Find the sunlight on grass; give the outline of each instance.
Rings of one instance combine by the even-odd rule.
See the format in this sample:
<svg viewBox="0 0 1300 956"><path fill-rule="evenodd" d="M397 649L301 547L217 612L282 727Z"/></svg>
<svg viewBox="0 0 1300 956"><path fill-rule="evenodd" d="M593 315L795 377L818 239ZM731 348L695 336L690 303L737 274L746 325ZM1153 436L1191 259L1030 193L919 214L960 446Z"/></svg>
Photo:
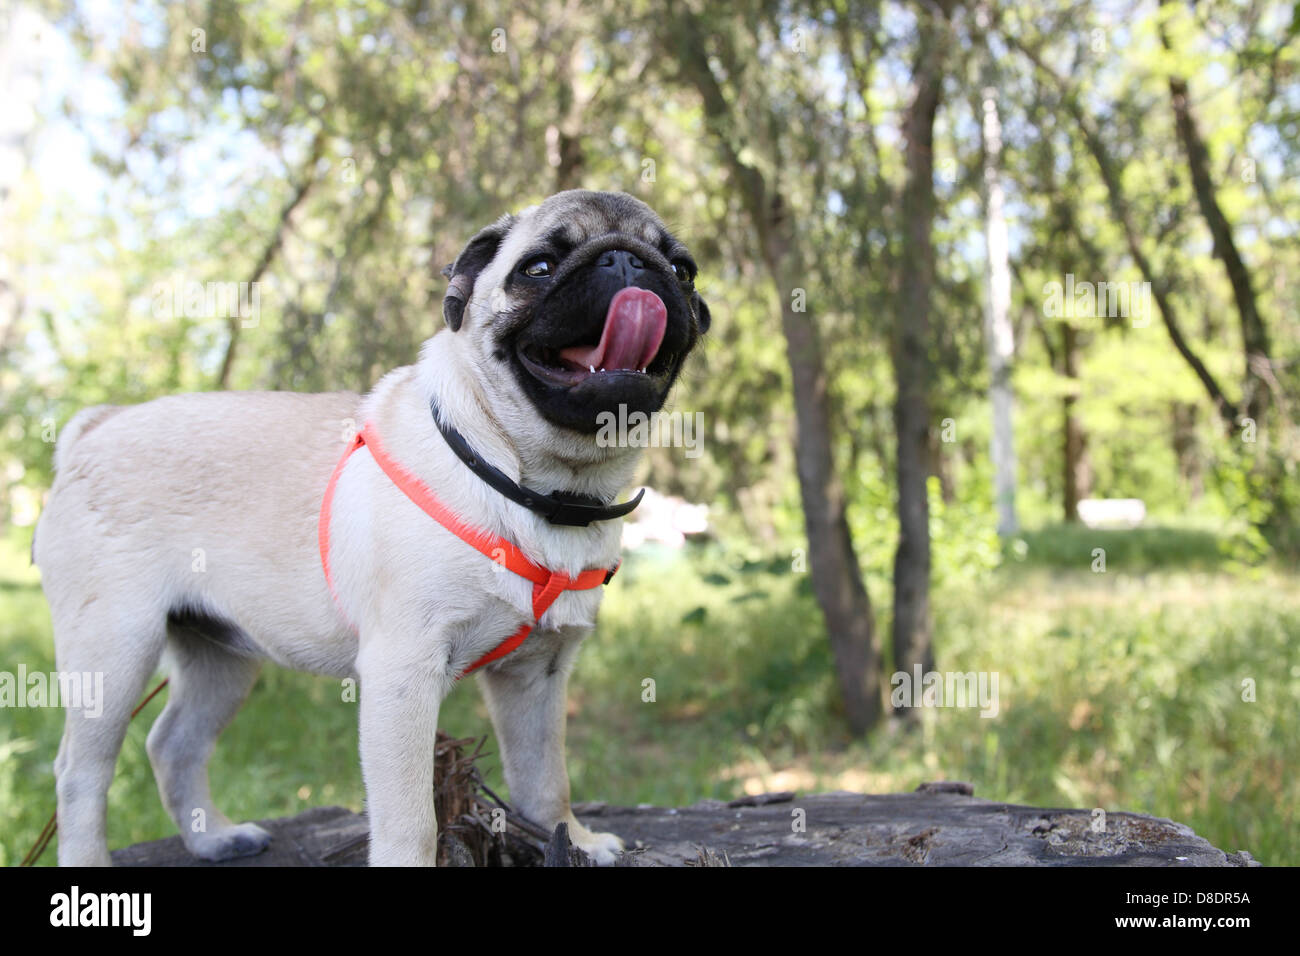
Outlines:
<svg viewBox="0 0 1300 956"><path fill-rule="evenodd" d="M716 549L684 555L653 551L631 554L608 593L600 627L585 648L571 685L569 749L574 800L680 805L770 790L906 791L927 780L965 779L980 797L1033 804L1137 811L1180 820L1224 850L1248 849L1265 863L1300 863L1296 825L1300 665L1293 664L1300 627L1300 577L1269 568L1242 572L1204 561L1161 560L1150 548L1126 552L1120 545L1102 575L1082 565L1014 563L974 583L951 583L933 597L939 669L1000 673L1000 712L987 720L975 709L929 709L913 723L888 722L866 741L852 740L839 719L830 655L806 578L781 561L746 560ZM222 738L212 765L213 789L231 817L262 818L334 803L360 809L364 800L356 748L356 705L343 701L338 682L268 667L236 721ZM0 862L14 864L35 837L53 807L52 763L63 721L57 711L16 709L0 722ZM0 645L6 667L53 668L48 613L21 542L0 548ZM110 796L111 846L169 835L173 828L159 805L142 742L161 698L132 725ZM462 737L489 733L490 725L477 691L466 685L443 708L443 729ZM484 762L490 786L502 786L498 758ZM1242 700L1245 681L1254 681L1254 703Z"/></svg>

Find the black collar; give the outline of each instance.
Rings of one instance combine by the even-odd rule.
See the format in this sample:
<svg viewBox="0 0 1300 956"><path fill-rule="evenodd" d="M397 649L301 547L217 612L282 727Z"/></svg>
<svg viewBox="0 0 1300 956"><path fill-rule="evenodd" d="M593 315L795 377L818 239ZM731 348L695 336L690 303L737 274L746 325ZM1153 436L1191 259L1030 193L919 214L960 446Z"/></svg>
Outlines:
<svg viewBox="0 0 1300 956"><path fill-rule="evenodd" d="M623 517L636 508L645 493L643 488L632 500L616 505L605 505L596 497L556 491L548 495L521 486L478 455L459 432L441 419L436 401L430 398L430 408L435 424L449 446L467 467L490 486L509 499L541 515L552 524L571 526L587 526L594 522Z"/></svg>

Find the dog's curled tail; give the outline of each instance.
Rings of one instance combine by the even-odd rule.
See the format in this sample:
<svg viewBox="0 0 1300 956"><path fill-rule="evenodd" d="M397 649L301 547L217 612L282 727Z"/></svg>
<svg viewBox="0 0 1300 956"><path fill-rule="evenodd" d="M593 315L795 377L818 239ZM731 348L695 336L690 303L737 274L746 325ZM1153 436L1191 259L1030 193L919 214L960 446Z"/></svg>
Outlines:
<svg viewBox="0 0 1300 956"><path fill-rule="evenodd" d="M82 410L75 414L61 430L57 437L53 459L55 472L62 471L65 467L70 453L78 438L100 424L107 418L121 409L121 406L111 405L97 405Z"/></svg>

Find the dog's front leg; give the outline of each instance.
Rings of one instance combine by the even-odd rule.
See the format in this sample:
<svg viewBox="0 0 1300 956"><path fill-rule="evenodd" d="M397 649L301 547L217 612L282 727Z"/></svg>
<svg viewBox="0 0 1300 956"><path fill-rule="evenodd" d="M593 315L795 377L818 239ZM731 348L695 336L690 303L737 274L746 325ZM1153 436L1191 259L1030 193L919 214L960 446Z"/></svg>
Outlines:
<svg viewBox="0 0 1300 956"><path fill-rule="evenodd" d="M598 865L611 865L623 849L623 841L613 834L590 831L576 819L570 808L570 787L565 760L567 681L581 641L581 633L573 633L551 653L504 660L499 666L483 671L481 685L499 742L511 803L524 817L550 831L560 822L567 823L572 843L587 852Z"/></svg>
<svg viewBox="0 0 1300 956"><path fill-rule="evenodd" d="M437 828L433 798L433 754L440 704L455 682L424 653L415 653L393 640L371 634L364 642L356 664L360 678L360 748L370 830L370 865L375 866L436 866ZM430 641L426 646L438 646L440 642Z"/></svg>

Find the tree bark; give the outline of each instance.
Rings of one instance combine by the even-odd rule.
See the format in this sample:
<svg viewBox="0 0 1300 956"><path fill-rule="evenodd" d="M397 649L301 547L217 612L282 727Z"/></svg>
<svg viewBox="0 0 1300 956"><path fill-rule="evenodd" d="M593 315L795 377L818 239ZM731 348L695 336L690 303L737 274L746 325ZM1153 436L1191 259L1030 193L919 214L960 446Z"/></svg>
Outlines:
<svg viewBox="0 0 1300 956"><path fill-rule="evenodd" d="M1197 407L1194 403L1175 402L1172 407L1172 445L1178 464L1179 475L1184 483L1191 500L1196 501L1204 495L1204 484L1202 460L1196 433Z"/></svg>
<svg viewBox="0 0 1300 956"><path fill-rule="evenodd" d="M663 45L675 59L681 79L698 91L702 101L706 125L735 181L735 185L754 230L764 267L781 300L781 321L792 380L797 429L795 452L814 594L825 619L847 723L859 735L874 725L882 714L881 677L872 606L862 578L847 519L845 494L834 465L831 438L831 411L821 345L813 313L795 311L791 291L806 283L804 261L794 225L781 194L769 186L761 170L743 160L731 133L731 109L707 59L702 28L697 15L670 2Z"/></svg>
<svg viewBox="0 0 1300 956"><path fill-rule="evenodd" d="M1210 174L1210 156L1198 129L1191 106L1187 80L1171 73L1168 82L1178 139L1186 156L1196 199L1213 238L1213 253L1223 264L1232 288L1239 317L1245 362L1242 408L1245 416L1259 422L1266 409L1269 393L1266 370L1271 368L1269 338L1258 307L1249 272L1236 246L1232 229L1218 201L1215 187ZM1163 23L1160 28L1161 42L1165 49L1172 52L1172 45ZM1171 0L1161 0L1161 7L1166 6Z"/></svg>
<svg viewBox="0 0 1300 956"><path fill-rule="evenodd" d="M935 205L933 186L933 125L941 97L946 41L923 14L913 70L914 97L906 112L903 127L907 176L900 201L903 229L897 291L897 309L891 352L896 388L894 411L897 446L896 463L899 539L894 565L894 601L893 642L895 670L911 672L918 664L924 673L933 669L929 592L931 563L927 488L926 445L931 422L929 401L932 377L930 316L935 267L931 231Z"/></svg>
<svg viewBox="0 0 1300 956"><path fill-rule="evenodd" d="M547 159L555 170L555 190L562 191L581 187L586 168L586 157L581 134L583 112L589 104L581 99L574 85L575 64L582 51L581 45L574 45L569 51L557 51L557 74L556 79L558 98L556 119L546 130Z"/></svg>

